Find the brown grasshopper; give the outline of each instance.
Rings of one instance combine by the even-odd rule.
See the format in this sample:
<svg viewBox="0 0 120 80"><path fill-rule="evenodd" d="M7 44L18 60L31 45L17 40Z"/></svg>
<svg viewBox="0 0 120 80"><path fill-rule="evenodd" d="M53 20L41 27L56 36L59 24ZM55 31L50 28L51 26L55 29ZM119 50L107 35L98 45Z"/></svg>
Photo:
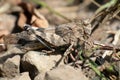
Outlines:
<svg viewBox="0 0 120 80"><path fill-rule="evenodd" d="M46 29L41 28L33 29L35 28L29 25L25 25L24 27L26 31L20 32L22 33L18 33L11 35L10 35L4 38L5 42L5 43L9 43L11 44L12 42L9 41L13 41L13 43L17 43L18 43L20 39L21 39L25 40L30 41L30 38L33 37L33 33L34 35L34 41L35 39L39 41L40 41L40 43L38 42L33 43L33 42L24 44L24 46L22 48L28 49L28 51L32 49L32 50L41 48L41 45L48 48L52 50L52 48L53 48L66 45L68 46L72 45L75 46L79 44L79 45L83 45L85 40L88 38L91 32L91 23L90 25L87 21L77 20L78 21L74 21L70 23L64 24L54 27L44 28ZM9 37L13 37L14 38L9 38ZM22 41L23 43L25 42L23 41Z"/></svg>

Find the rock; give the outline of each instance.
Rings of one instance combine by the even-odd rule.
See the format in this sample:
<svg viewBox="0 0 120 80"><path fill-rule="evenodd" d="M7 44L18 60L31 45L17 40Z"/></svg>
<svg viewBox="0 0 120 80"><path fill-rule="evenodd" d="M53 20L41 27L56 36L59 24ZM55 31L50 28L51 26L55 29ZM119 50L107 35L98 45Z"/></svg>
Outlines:
<svg viewBox="0 0 120 80"><path fill-rule="evenodd" d="M87 76L86 78L85 76L82 72L81 69L74 69L73 67L69 66L60 66L52 70L47 72L45 76L45 79L43 80L88 80Z"/></svg>
<svg viewBox="0 0 120 80"><path fill-rule="evenodd" d="M11 58L16 55L21 55L25 53L23 52L18 48L20 46L16 45L8 45L7 48L8 46L8 50L2 54L0 54L0 64L2 64L9 58Z"/></svg>
<svg viewBox="0 0 120 80"><path fill-rule="evenodd" d="M0 73L2 77L5 77L12 78L19 75L20 71L19 69L20 63L20 56L18 55L15 56L11 58L9 58L4 62L6 63L3 63L2 67L1 65Z"/></svg>
<svg viewBox="0 0 120 80"><path fill-rule="evenodd" d="M35 80L44 80L45 73L41 73L37 75L34 79Z"/></svg>
<svg viewBox="0 0 120 80"><path fill-rule="evenodd" d="M21 73L20 76L18 76L10 80L31 80L29 76L29 73L27 72L23 72L25 73Z"/></svg>
<svg viewBox="0 0 120 80"><path fill-rule="evenodd" d="M0 80L9 80L6 78L0 77Z"/></svg>
<svg viewBox="0 0 120 80"><path fill-rule="evenodd" d="M23 71L29 71L30 75L30 76L32 79L37 75L39 74L37 73L42 73L48 71L53 68L60 59L61 57L61 55L48 55L50 56L46 55L42 55L44 54L45 54L45 53L33 51L30 51L24 55L21 61L21 65L23 69Z"/></svg>
<svg viewBox="0 0 120 80"><path fill-rule="evenodd" d="M19 75L15 77L10 79L11 78L1 77L0 80L31 80L29 76L29 73L27 72L23 72L25 73L22 73Z"/></svg>
<svg viewBox="0 0 120 80"><path fill-rule="evenodd" d="M6 46L3 44L1 44L0 47L0 52L2 52L2 51L6 50Z"/></svg>

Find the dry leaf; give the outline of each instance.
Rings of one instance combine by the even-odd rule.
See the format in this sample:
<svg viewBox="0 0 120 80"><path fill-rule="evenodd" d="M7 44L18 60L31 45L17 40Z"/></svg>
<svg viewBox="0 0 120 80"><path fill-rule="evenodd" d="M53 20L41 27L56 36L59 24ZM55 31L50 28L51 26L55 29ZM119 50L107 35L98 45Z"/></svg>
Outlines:
<svg viewBox="0 0 120 80"><path fill-rule="evenodd" d="M25 16L21 11L20 16L18 20L18 27L19 25L22 29L27 20L26 16Z"/></svg>
<svg viewBox="0 0 120 80"><path fill-rule="evenodd" d="M25 23L30 24L32 24L34 26L43 28L47 28L49 26L48 22L43 15L42 15L36 10L32 4L28 3L22 3L19 5L23 8L23 12L21 12L20 17L18 23L18 24L22 29L23 27L23 26Z"/></svg>
<svg viewBox="0 0 120 80"><path fill-rule="evenodd" d="M47 20L40 18L36 17L38 16L33 15L31 21L32 26L34 26L42 28L47 28L48 27L48 23ZM41 14L41 16L42 16L42 15Z"/></svg>

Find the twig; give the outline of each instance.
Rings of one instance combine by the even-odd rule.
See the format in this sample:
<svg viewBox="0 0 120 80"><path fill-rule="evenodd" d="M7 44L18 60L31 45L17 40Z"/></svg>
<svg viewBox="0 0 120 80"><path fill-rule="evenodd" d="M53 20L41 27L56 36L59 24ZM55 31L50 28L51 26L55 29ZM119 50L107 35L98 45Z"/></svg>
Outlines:
<svg viewBox="0 0 120 80"><path fill-rule="evenodd" d="M118 0L111 0L111 1L105 4L98 8L96 12L94 13L97 14L106 8L110 8L110 7L115 5L116 4Z"/></svg>
<svg viewBox="0 0 120 80"><path fill-rule="evenodd" d="M114 42L113 40L112 44L115 45L118 43L120 36L120 30L118 30L115 35L114 38ZM104 55L111 55L113 52L114 51L105 51Z"/></svg>
<svg viewBox="0 0 120 80"><path fill-rule="evenodd" d="M96 17L98 17L103 14L101 11L104 10L105 8L108 8L115 5L118 2L118 0L112 0L109 2L101 6L99 3L97 3L95 0L91 0L97 7L100 7L96 10L96 12L95 12L95 16L93 16L93 18L91 18L90 22L92 22ZM114 16L116 18L120 20L120 17L117 15ZM99 14L98 14L99 13ZM96 14L97 14L97 15ZM99 16L98 15L99 15Z"/></svg>
<svg viewBox="0 0 120 80"><path fill-rule="evenodd" d="M114 13L112 17L113 18L118 15L119 12L120 14L120 6L119 4L118 8Z"/></svg>
<svg viewBox="0 0 120 80"><path fill-rule="evenodd" d="M94 42L94 45L98 45L96 49L97 50L114 50L114 48L117 52L120 51L120 48L118 47L113 46L109 45L102 44L97 42Z"/></svg>
<svg viewBox="0 0 120 80"><path fill-rule="evenodd" d="M75 43L71 43L71 44L67 50L65 52L63 56L63 61L65 59L68 54L70 54L70 50L71 50L74 44Z"/></svg>
<svg viewBox="0 0 120 80"><path fill-rule="evenodd" d="M70 54L70 56L73 62L74 61L76 60L72 54Z"/></svg>
<svg viewBox="0 0 120 80"><path fill-rule="evenodd" d="M98 7L102 6L101 5L95 1L94 0L90 0Z"/></svg>
<svg viewBox="0 0 120 80"><path fill-rule="evenodd" d="M114 50L112 51L108 51L108 50L104 52L104 54L102 56L103 60L106 56L107 55L112 55L113 51L120 51L120 48L110 47L112 46L107 46L103 44L99 44L102 46L101 49L105 49L105 48L110 50ZM120 36L120 30L119 30L115 33L114 40L112 43L114 45L116 45L118 43ZM100 48L99 47L99 49L100 49Z"/></svg>

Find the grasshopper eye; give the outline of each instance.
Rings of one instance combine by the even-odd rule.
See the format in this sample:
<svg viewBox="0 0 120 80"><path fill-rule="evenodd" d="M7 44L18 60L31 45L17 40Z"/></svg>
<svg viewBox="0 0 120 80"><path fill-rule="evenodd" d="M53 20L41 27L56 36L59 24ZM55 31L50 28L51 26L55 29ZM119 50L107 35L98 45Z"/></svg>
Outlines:
<svg viewBox="0 0 120 80"><path fill-rule="evenodd" d="M30 25L26 24L25 24L23 28L25 31L26 29L26 31L30 29Z"/></svg>

